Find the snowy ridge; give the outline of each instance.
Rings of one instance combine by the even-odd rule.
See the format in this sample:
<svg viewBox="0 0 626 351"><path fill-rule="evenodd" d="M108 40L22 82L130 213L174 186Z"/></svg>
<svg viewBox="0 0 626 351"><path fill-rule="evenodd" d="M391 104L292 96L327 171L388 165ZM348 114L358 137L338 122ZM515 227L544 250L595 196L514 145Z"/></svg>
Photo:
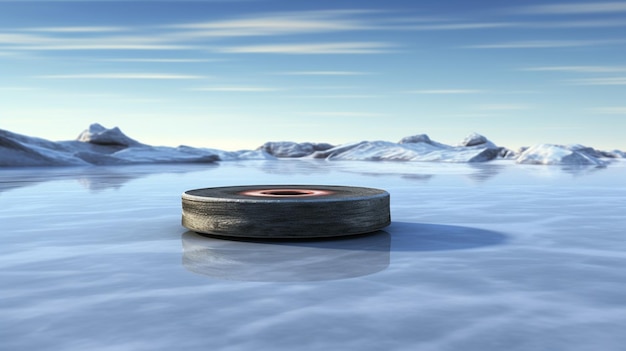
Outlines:
<svg viewBox="0 0 626 351"><path fill-rule="evenodd" d="M137 146L144 145L137 141L128 137L117 127L108 129L97 123L92 124L78 136L77 141L100 145L121 146L127 147L132 146Z"/></svg>
<svg viewBox="0 0 626 351"><path fill-rule="evenodd" d="M144 164L159 163L211 163L221 160L254 159L266 159L274 157L261 151L254 151L228 152L217 150L182 146L176 147L154 146L143 144L127 136L117 127L108 129L98 124L93 124L78 136L77 140L69 141L53 142L38 138L21 135L0 129L0 166L75 166L98 165Z"/></svg>
<svg viewBox="0 0 626 351"><path fill-rule="evenodd" d="M522 164L558 165L558 164L581 165L606 166L607 162L598 158L603 156L597 156L602 153L594 149L585 147L578 148L579 145L567 146L548 144L538 144L527 149L517 157L516 162Z"/></svg>
<svg viewBox="0 0 626 351"><path fill-rule="evenodd" d="M539 144L516 152L499 146L480 134L472 133L455 146L439 143L432 140L425 134L419 134L403 138L397 143L386 141L363 141L335 146L324 143L267 142L255 150L226 151L215 149L185 146L171 147L146 145L127 136L117 127L108 129L97 123L91 125L78 136L76 140L55 142L39 138L21 135L0 129L0 166L8 167L21 166L76 166L166 163L211 163L219 161L248 160L270 160L280 158L308 158L329 160L446 162L451 163L484 162L496 159L509 159L521 164L558 165L573 165L605 167L610 159L619 158L626 158L626 153L618 150L607 152L577 144L569 145Z"/></svg>
<svg viewBox="0 0 626 351"><path fill-rule="evenodd" d="M266 142L256 150L261 150L276 157L285 157L292 158L308 156L314 153L314 152L327 150L333 148L333 145L325 143L310 143L306 142L304 143L286 142Z"/></svg>
<svg viewBox="0 0 626 351"><path fill-rule="evenodd" d="M421 134L404 138L397 143L385 141L366 141L350 144L346 144L326 150L317 152L312 155L313 158L324 158L330 160L355 160L378 161L418 161L441 162L483 162L491 160L500 156L504 149L497 146L482 135L472 133L457 146L451 146L434 142L425 134Z"/></svg>

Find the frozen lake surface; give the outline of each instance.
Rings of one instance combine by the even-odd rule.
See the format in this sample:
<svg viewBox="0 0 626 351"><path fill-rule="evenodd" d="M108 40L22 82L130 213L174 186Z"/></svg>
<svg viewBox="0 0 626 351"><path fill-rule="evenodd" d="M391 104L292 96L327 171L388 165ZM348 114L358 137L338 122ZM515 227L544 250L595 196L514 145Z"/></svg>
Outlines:
<svg viewBox="0 0 626 351"><path fill-rule="evenodd" d="M624 350L626 335L626 162L620 160L603 169L513 165L504 161L479 164L404 163L295 160L224 162L217 165L184 165L0 169L0 350L385 350L569 350ZM386 189L391 195L392 226L374 234L337 240L263 243L228 241L197 236L180 226L181 192L195 188L247 184L320 184L366 186Z"/></svg>

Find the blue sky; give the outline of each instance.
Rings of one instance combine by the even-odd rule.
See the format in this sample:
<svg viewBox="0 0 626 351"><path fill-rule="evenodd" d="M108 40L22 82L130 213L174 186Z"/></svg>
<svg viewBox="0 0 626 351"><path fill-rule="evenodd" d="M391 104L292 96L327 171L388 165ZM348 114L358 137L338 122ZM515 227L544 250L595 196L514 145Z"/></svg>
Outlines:
<svg viewBox="0 0 626 351"><path fill-rule="evenodd" d="M0 0L0 128L59 141L73 139L92 122L119 127L128 135L148 144L205 146L226 149L255 148L266 141L288 140L339 143L362 140L395 140L423 132L439 142L454 144L473 131L483 134L497 144L513 148L538 143L579 143L605 149L626 148L626 1L521 1L517 2L448 0L430 1L387 0L383 1L206 0L186 1L56 1Z"/></svg>

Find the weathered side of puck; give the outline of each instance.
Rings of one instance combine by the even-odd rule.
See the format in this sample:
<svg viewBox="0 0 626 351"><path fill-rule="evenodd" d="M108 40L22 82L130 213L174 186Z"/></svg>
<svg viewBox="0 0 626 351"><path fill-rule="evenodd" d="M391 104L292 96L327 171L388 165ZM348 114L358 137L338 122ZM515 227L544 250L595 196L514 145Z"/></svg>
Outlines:
<svg viewBox="0 0 626 351"><path fill-rule="evenodd" d="M367 233L382 229L390 224L390 197L388 192L379 189L359 187L311 185L259 185L255 186L239 186L196 189L187 191L182 194L182 226L199 233L227 237L252 238L309 238L343 236Z"/></svg>

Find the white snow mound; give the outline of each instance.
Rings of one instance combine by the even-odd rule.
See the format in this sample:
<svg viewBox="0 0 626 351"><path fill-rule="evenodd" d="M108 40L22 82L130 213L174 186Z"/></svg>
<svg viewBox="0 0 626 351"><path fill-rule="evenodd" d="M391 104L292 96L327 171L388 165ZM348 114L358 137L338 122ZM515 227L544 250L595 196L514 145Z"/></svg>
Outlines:
<svg viewBox="0 0 626 351"><path fill-rule="evenodd" d="M480 134L472 133L455 146L448 145L431 140L427 134L417 134L403 138L397 143L385 141L364 141L333 146L326 143L268 142L254 150L227 151L215 149L185 146L171 147L146 145L127 136L117 127L109 129L95 122L81 133L76 140L55 142L14 133L0 129L0 167L37 166L76 166L166 163L210 163L218 161L257 160L275 160L279 158L309 158L332 160L385 161L417 161L459 163L484 162L496 159L514 159L521 164L606 166L606 159L626 158L626 153L616 150L609 152L598 150L578 144L566 146L549 144L540 144L516 153L506 148L498 146Z"/></svg>
<svg viewBox="0 0 626 351"><path fill-rule="evenodd" d="M291 158L298 157L302 157L310 155L317 151L321 151L328 150L334 146L326 143L313 143L307 142L303 143L289 142L282 141L284 142L267 142L258 148L257 150L261 150L276 157L287 157Z"/></svg>
<svg viewBox="0 0 626 351"><path fill-rule="evenodd" d="M82 133L77 140L56 142L21 135L0 129L0 166L10 167L21 166L77 166L100 165L139 164L150 163L211 163L220 160L218 155L207 150L179 147L155 147L142 144L128 137L117 128L108 129L98 124L93 124Z"/></svg>
<svg viewBox="0 0 626 351"><path fill-rule="evenodd" d="M86 142L99 145L135 146L142 144L135 140L128 137L117 127L108 129L97 123L92 124L78 136L77 141Z"/></svg>
<svg viewBox="0 0 626 351"><path fill-rule="evenodd" d="M463 140L460 146L452 146L432 141L425 133L401 139L399 143L395 143L384 141L367 141L341 145L324 151L316 152L311 156L315 158L325 158L329 160L389 161L421 161L458 163L469 162L483 162L491 160L499 156L501 148L479 134L472 134ZM471 144L469 146L462 144Z"/></svg>
<svg viewBox="0 0 626 351"><path fill-rule="evenodd" d="M581 149L576 146L572 147L550 144L537 144L527 149L519 155L516 161L519 164L559 165L590 165L602 167L606 166L606 162L583 151L578 151Z"/></svg>

